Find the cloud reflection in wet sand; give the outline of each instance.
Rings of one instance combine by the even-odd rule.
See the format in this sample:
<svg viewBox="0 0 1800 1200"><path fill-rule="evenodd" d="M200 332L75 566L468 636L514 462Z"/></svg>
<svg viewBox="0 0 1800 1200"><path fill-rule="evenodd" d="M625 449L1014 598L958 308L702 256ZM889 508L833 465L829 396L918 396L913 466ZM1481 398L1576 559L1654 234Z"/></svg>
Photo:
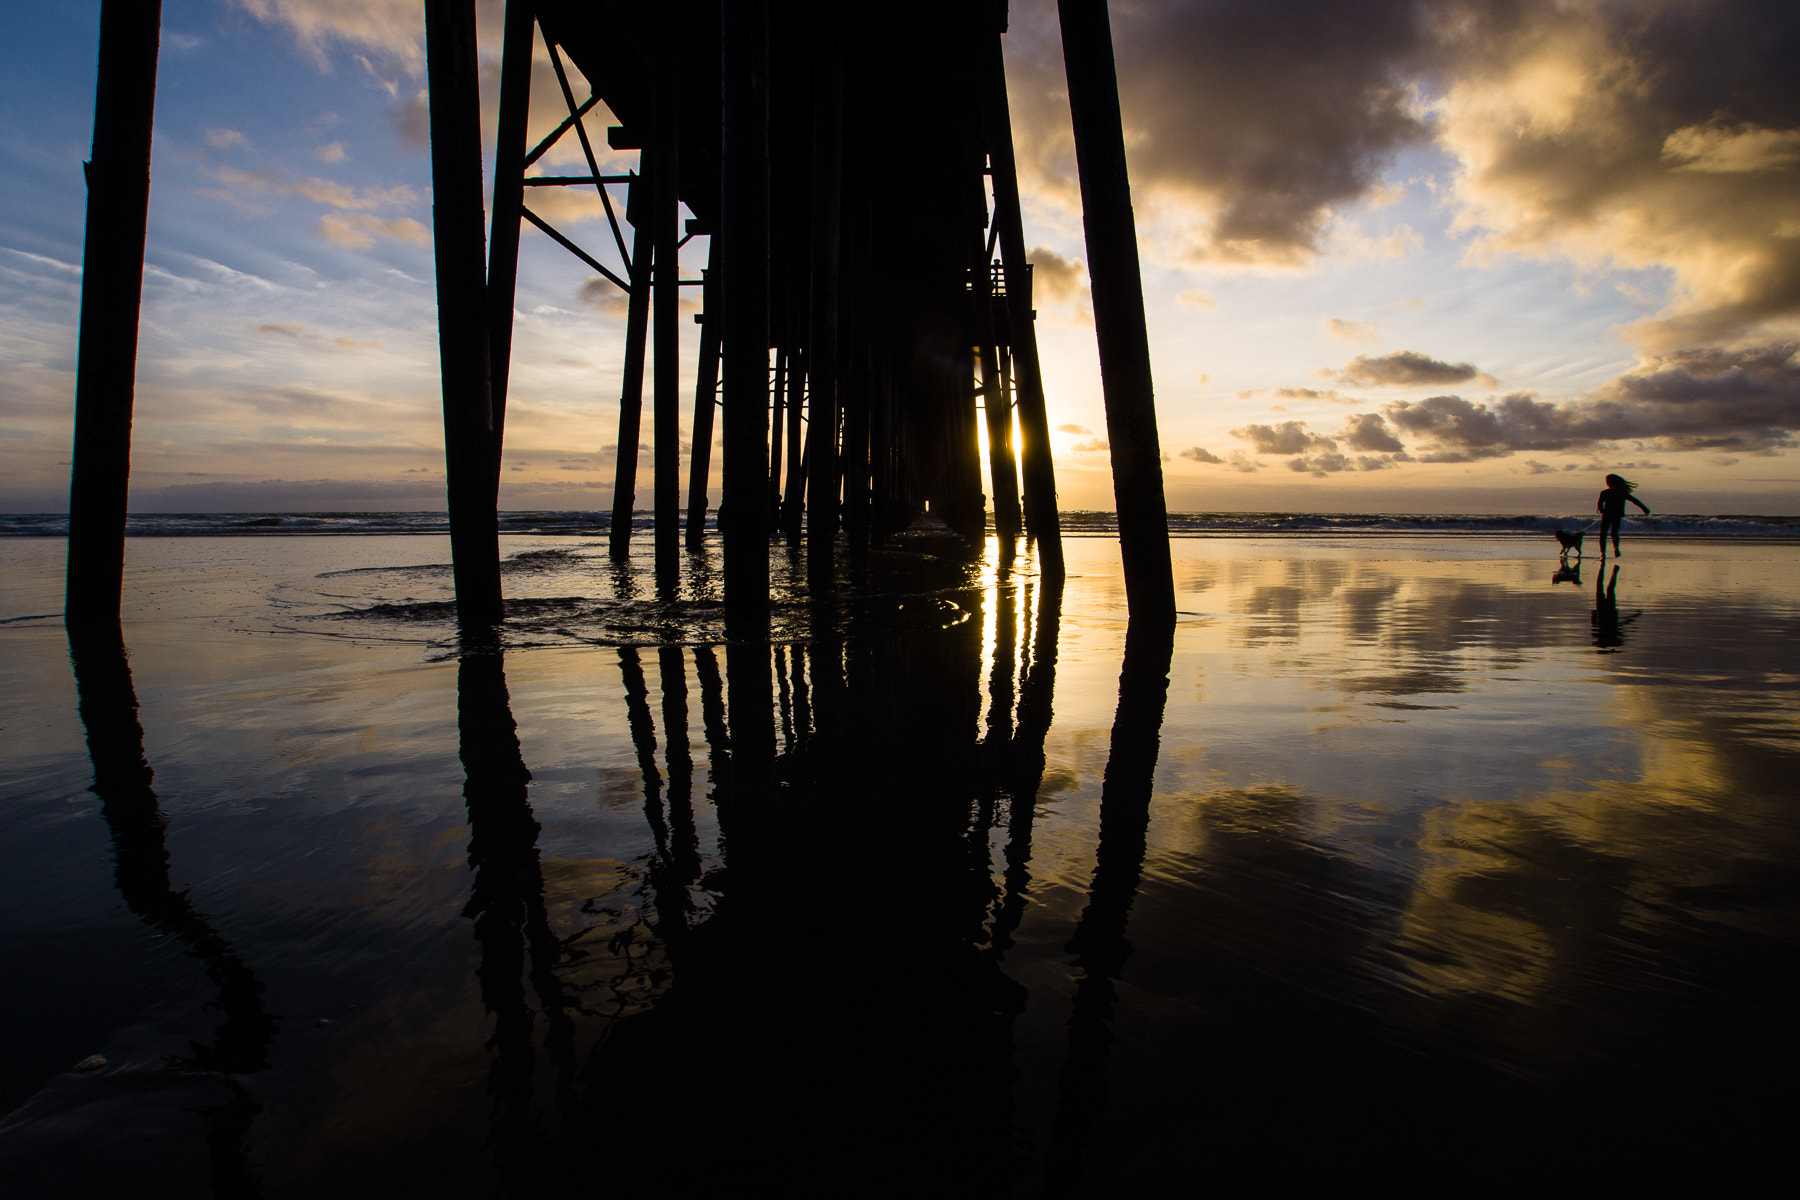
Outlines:
<svg viewBox="0 0 1800 1200"><path fill-rule="evenodd" d="M181 787L179 878L212 880L247 853L262 878L203 894L280 1014L242 1147L274 1195L421 1170L446 1194L528 1191L595 1177L658 1194L772 1188L795 1194L1126 1194L1212 1182L1229 1190L1320 1188L1358 1174L1480 1193L1535 1179L1743 1171L1781 1159L1793 1054L1785 1026L1799 972L1800 822L1789 811L1800 719L1793 547L1650 546L1602 584L1635 621L1597 645L1592 572L1567 589L1523 542L1181 541L1182 623L1154 654L1128 652L1110 544L1076 540L1066 593L989 559L935 575L925 621L872 580L868 600L831 610L800 599L782 645L719 645L660 616L567 635L529 614L509 648L462 646L427 613L410 625L314 620L308 588L354 604L431 603L401 571L308 582L303 547L248 548L208 585L224 621L158 618L180 571L151 576L130 629L150 754ZM45 855L93 855L29 815L83 793L85 764L63 764L24 792L6 839L39 838ZM577 554L533 559L530 589L614 612L632 599ZM321 737L320 705L385 716L380 739ZM29 627L8 628L18 672L55 671ZM13 1118L0 1134L9 1161L31 1161L34 1132ZM322 1034L299 1015L351 998L360 1008ZM407 773L379 770L382 745L412 755ZM76 895L26 902L47 922Z"/></svg>

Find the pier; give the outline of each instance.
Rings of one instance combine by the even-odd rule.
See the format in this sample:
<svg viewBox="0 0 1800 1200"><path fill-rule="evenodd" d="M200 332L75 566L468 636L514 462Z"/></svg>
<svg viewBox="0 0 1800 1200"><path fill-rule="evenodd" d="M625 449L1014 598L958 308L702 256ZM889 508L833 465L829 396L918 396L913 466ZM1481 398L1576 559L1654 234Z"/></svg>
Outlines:
<svg viewBox="0 0 1800 1200"><path fill-rule="evenodd" d="M718 5L513 0L506 12L491 206L486 206L473 0L424 0L447 492L459 618L479 626L504 619L496 527L521 229L529 222L628 295L610 541L614 558L629 555L647 372L654 458L649 467L657 589L673 595L684 573L682 550L701 546L713 484L712 430L720 428L725 599L735 636L766 632L770 545L804 546L811 588L830 591L840 557L855 558L928 513L975 545L991 520L1006 554L1019 536L1031 539L1046 579L1063 573L1055 480L1004 72L1005 2L848 8L805 0L726 0ZM157 34L154 6L105 4L90 204L69 563L69 615L118 613L138 292L123 285L141 276ZM1064 0L1063 22L1122 547L1133 617L1168 622L1174 604L1147 338L1106 6L1102 0ZM531 208L539 187L595 189L606 209L611 248L584 247ZM526 146L531 58L541 42L555 67L564 119L540 145ZM680 289L699 289L699 368L693 396L680 395ZM531 169L563 138L580 141L588 173L550 178ZM601 138L611 149L637 151L636 170L605 176L594 148ZM701 278L681 278L679 250L697 236L711 242ZM569 65L593 88L577 96ZM684 430L693 448L681 479Z"/></svg>

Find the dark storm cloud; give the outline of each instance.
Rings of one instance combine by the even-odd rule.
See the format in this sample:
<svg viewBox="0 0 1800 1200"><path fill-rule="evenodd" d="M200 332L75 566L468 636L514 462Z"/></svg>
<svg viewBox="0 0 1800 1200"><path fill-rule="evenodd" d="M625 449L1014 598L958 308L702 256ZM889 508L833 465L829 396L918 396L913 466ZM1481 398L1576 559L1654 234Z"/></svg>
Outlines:
<svg viewBox="0 0 1800 1200"><path fill-rule="evenodd" d="M1424 140L1425 128L1410 110L1406 73L1421 49L1424 26L1414 0L1374 0L1351 6L1332 0L1295 0L1277 5L1250 0L1165 0L1112 4L1112 25L1134 186L1203 200L1213 219L1186 250L1193 261L1300 262L1317 253L1330 211L1355 202L1374 186L1398 149ZM1009 49L1015 122L1026 167L1067 188L1074 172L1054 4L1014 3Z"/></svg>
<svg viewBox="0 0 1800 1200"><path fill-rule="evenodd" d="M1449 363L1412 350L1402 350L1379 356L1357 355L1342 370L1321 372L1324 376L1352 386L1441 386L1480 380L1491 385L1491 380L1470 363Z"/></svg>

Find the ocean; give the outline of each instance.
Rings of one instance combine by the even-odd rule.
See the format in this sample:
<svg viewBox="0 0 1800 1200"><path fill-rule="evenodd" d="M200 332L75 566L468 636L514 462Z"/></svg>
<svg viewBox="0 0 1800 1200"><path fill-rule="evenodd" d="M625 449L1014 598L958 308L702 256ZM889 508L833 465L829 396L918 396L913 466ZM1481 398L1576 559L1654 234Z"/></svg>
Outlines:
<svg viewBox="0 0 1800 1200"><path fill-rule="evenodd" d="M1132 628L1107 516L1067 513L1068 581L1047 585L1031 554L916 537L841 567L836 589L815 593L798 556L775 550L770 640L726 638L715 538L660 595L645 538L617 565L593 514L509 513L501 541L508 616L497 638L466 640L455 625L442 514L136 516L130 537L121 637L68 638L60 618L63 545L51 518L5 518L0 559L0 1181L4 1195L533 1195L603 1188L654 1195L1059 1196L1322 1193L1362 1181L1395 1192L1484 1195L1567 1187L1745 1190L1794 1164L1800 928L1800 540L1782 517L1665 517L1626 524L1623 558L1560 560L1547 518L1189 514L1173 518L1177 624Z"/></svg>
<svg viewBox="0 0 1800 1200"><path fill-rule="evenodd" d="M1511 515L1240 513L1169 513L1170 536L1255 536L1345 534L1541 535L1560 528L1573 531L1597 524L1594 514L1555 516ZM448 533L448 514L443 512L322 512L314 513L132 513L127 520L127 536L242 536L303 533L341 534ZM1800 538L1800 516L1672 515L1627 519L1626 528L1637 535L1671 536ZM586 536L611 529L610 512L509 511L500 513L500 530L515 534ZM0 514L0 537L67 536L67 517L63 514ZM1078 510L1059 513L1066 536L1117 535L1116 514ZM633 529L651 530L652 512L634 512ZM715 533L715 513L708 513L707 530Z"/></svg>

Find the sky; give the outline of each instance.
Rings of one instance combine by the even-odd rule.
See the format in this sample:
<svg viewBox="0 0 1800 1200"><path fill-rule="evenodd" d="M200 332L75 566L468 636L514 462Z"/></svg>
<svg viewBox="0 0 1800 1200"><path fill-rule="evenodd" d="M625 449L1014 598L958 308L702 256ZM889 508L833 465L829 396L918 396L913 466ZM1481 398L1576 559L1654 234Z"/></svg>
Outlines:
<svg viewBox="0 0 1800 1200"><path fill-rule="evenodd" d="M1739 0L1288 0L1117 0L1111 5L1170 510L1587 513L1607 471L1626 473L1658 512L1800 514L1800 5ZM441 509L444 505L422 28L419 0L164 0L130 502L136 512ZM0 9L0 511L66 511L85 198L81 167L92 136L99 2L13 1ZM1113 508L1073 145L1054 2L1014 0L1005 48L1062 508ZM591 510L610 508L625 311L617 289L530 228L522 243L502 507ZM619 262L598 196L546 187L527 201L606 264ZM541 41L534 66L532 137L566 111ZM495 114L501 3L480 3L485 116ZM603 108L590 119L607 172L632 169L636 153L605 150ZM583 163L570 138L535 169L565 175ZM684 380L691 380L698 330L683 315ZM707 238L684 250L684 275L698 276ZM648 504L647 448L640 456L639 503Z"/></svg>

